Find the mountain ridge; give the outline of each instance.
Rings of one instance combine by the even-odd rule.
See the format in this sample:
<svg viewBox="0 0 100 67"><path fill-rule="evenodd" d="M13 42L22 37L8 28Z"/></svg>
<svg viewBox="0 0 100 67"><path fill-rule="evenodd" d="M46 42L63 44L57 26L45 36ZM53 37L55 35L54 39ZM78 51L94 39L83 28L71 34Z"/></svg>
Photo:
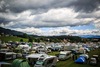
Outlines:
<svg viewBox="0 0 100 67"><path fill-rule="evenodd" d="M0 28L0 34L4 34L15 35L23 35L25 33L17 31L14 30L8 29L1 27Z"/></svg>

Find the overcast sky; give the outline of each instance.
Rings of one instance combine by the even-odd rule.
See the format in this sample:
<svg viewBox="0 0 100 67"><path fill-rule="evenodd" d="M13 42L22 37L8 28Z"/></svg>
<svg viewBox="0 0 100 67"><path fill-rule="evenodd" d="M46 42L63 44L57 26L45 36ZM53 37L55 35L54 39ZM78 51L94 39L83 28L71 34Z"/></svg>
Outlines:
<svg viewBox="0 0 100 67"><path fill-rule="evenodd" d="M100 0L0 0L0 26L6 28L23 32L30 34L41 35L47 36L58 35L100 35Z"/></svg>

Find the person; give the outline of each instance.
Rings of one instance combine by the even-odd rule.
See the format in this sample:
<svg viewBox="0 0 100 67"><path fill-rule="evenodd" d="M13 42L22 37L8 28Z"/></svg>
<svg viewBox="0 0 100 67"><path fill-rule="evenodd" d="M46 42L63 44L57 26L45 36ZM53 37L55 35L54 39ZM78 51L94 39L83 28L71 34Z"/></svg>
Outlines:
<svg viewBox="0 0 100 67"><path fill-rule="evenodd" d="M71 52L71 57L73 61L74 59L74 57L72 53Z"/></svg>
<svg viewBox="0 0 100 67"><path fill-rule="evenodd" d="M72 57L73 60L75 60L75 54L73 54Z"/></svg>
<svg viewBox="0 0 100 67"><path fill-rule="evenodd" d="M77 55L76 51L72 51L72 59L75 60L77 59Z"/></svg>
<svg viewBox="0 0 100 67"><path fill-rule="evenodd" d="M77 54L75 54L75 61L77 58Z"/></svg>

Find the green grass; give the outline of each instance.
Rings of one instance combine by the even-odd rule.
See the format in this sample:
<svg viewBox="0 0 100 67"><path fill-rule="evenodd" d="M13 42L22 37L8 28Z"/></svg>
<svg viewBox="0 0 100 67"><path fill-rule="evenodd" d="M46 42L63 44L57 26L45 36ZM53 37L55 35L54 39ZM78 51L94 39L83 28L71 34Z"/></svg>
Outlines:
<svg viewBox="0 0 100 67"><path fill-rule="evenodd" d="M47 53L50 55L56 56L55 55L60 53L56 51L55 52Z"/></svg>
<svg viewBox="0 0 100 67"><path fill-rule="evenodd" d="M27 42L29 40L24 38L13 36L6 36L8 37L4 36L0 36L0 40L4 41L5 42L12 41L16 42L14 41L20 41L20 39L23 39L24 42Z"/></svg>
<svg viewBox="0 0 100 67"><path fill-rule="evenodd" d="M88 64L78 64L76 63L71 59L64 61L59 61L56 66L57 67L94 67L96 66L92 66ZM99 67L98 65L97 67Z"/></svg>

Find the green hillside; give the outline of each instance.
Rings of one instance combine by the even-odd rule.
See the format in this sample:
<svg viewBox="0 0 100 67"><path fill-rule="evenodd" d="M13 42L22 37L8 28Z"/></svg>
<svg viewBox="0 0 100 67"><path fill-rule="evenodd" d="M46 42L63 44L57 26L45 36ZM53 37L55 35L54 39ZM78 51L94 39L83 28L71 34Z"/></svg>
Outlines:
<svg viewBox="0 0 100 67"><path fill-rule="evenodd" d="M17 31L4 28L0 27L0 34L3 34L1 33L5 34L9 35L7 34L12 35L23 35L24 33Z"/></svg>
<svg viewBox="0 0 100 67"><path fill-rule="evenodd" d="M29 40L24 38L13 36L0 36L0 40L7 42L8 41L15 41L13 42L18 41L20 41L20 39L23 39L24 42L27 42Z"/></svg>

